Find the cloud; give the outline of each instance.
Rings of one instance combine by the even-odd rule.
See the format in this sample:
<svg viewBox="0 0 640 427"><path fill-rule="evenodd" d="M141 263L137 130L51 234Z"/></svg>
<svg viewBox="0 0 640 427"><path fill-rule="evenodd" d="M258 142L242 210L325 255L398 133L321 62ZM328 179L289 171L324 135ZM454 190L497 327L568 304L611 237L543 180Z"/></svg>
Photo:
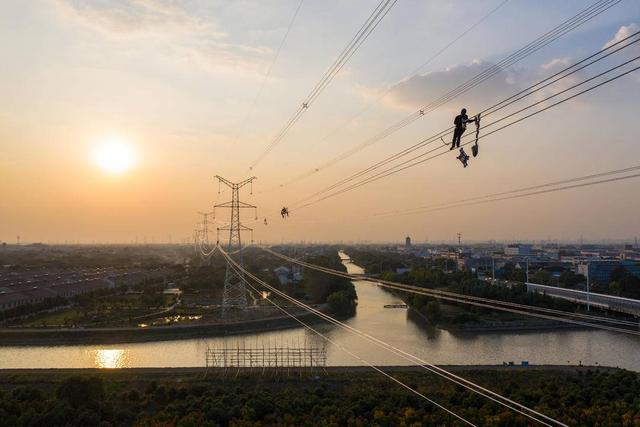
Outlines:
<svg viewBox="0 0 640 427"><path fill-rule="evenodd" d="M607 42L603 47L603 49L607 48L639 31L640 31L640 24L636 23L632 23L628 25L620 27L612 39ZM636 57L640 55L640 44L634 44L634 45L622 51L627 59L631 59L632 57ZM640 73L635 72L631 74L635 77L636 81L640 82ZM619 46L622 46L626 43L622 42ZM635 61L636 64L639 61Z"/></svg>
<svg viewBox="0 0 640 427"><path fill-rule="evenodd" d="M181 54L185 54L192 60L204 68L217 72L230 73L240 73L253 75L261 78L264 74L266 66L266 54L271 53L270 49L237 44L223 43L219 43L211 41L202 41L193 45L181 47Z"/></svg>
<svg viewBox="0 0 640 427"><path fill-rule="evenodd" d="M177 57L180 63L188 59L190 64L195 63L208 70L238 73L257 76L263 74L269 57L273 50L265 46L254 46L231 41L229 34L219 29L214 23L205 21L195 12L187 9L184 3L170 0L54 0L67 18L89 27L118 42L127 41L133 38L162 39L165 44L168 39L173 48L162 52L170 52Z"/></svg>
<svg viewBox="0 0 640 427"><path fill-rule="evenodd" d="M632 23L628 25L620 27L614 36L614 38L608 41L603 47L603 49L609 47L618 42L630 36L636 32L640 31L640 25L637 23ZM636 44L635 48L637 53L639 48L638 48Z"/></svg>
<svg viewBox="0 0 640 427"><path fill-rule="evenodd" d="M390 107L413 111L432 102L469 81L477 75L490 68L493 64L486 62L475 60L468 64L457 65L443 70L407 78L391 86L385 99L385 104ZM535 67L502 70L494 76L445 104L443 108L457 110L461 104L467 106L472 110L485 107L508 96L569 66L576 61L570 57L559 57ZM583 71L579 71L537 92L531 99L539 100L572 86L585 78L587 74ZM603 49L623 40L640 30L640 24L632 23L620 27L612 39L604 44ZM358 86L357 90L365 98L377 98L381 94L386 93L386 89ZM624 55L628 58L640 55L640 43L625 49ZM640 76L635 78L640 80Z"/></svg>
<svg viewBox="0 0 640 427"><path fill-rule="evenodd" d="M156 35L164 33L199 33L218 38L226 37L225 33L216 30L183 7L177 3L166 0L55 0L68 14L84 24L88 25L110 36L129 37L135 35Z"/></svg>
<svg viewBox="0 0 640 427"><path fill-rule="evenodd" d="M490 68L494 64L475 60L471 64L453 66L442 71L431 72L427 74L414 76L399 82L390 88L387 103L396 108L408 108L413 110L421 106L428 104L484 71ZM461 105L469 106L472 110L512 93L516 84L518 71L512 70L504 70L499 72L494 76L453 100L447 103L445 108L450 108L457 111Z"/></svg>

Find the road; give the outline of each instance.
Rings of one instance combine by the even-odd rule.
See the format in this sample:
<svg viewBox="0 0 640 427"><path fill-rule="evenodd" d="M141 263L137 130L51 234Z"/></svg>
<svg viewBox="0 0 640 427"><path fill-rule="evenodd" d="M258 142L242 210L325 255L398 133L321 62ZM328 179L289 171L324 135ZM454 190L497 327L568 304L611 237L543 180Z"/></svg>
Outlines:
<svg viewBox="0 0 640 427"><path fill-rule="evenodd" d="M640 316L640 300L595 293L591 292L589 293L582 291L530 283L526 283L528 292L537 291L541 293L545 293L550 296L561 298L577 303L585 305L590 305L613 311L629 314L636 316Z"/></svg>

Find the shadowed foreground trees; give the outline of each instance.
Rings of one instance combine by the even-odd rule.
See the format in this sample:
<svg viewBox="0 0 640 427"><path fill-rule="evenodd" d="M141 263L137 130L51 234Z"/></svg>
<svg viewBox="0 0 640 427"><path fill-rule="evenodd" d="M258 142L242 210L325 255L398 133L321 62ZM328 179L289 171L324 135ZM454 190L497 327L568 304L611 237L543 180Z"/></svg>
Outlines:
<svg viewBox="0 0 640 427"><path fill-rule="evenodd" d="M169 370L152 374L137 370L100 372L96 374L67 376L57 373L3 374L0 378L0 426L197 426L278 426L285 425L308 426L460 426L447 414L402 388L391 384L387 379L369 371L349 372L330 372L328 376L314 377L232 377L203 380L201 372L188 378ZM620 370L598 370L567 368L542 370L530 369L470 370L457 373L570 425L609 427L640 427L640 376L636 373ZM491 426L527 426L531 423L513 412L421 370L415 369L391 374L478 425Z"/></svg>

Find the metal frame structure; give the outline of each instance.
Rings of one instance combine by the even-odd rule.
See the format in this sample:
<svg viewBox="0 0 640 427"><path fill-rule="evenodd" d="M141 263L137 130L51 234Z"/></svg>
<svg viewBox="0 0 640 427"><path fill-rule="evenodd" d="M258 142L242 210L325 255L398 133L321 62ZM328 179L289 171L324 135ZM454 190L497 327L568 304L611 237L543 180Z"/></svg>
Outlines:
<svg viewBox="0 0 640 427"><path fill-rule="evenodd" d="M231 213L229 225L217 228L218 234L218 245L220 231L229 231L229 238L227 248L229 254L235 253L236 260L241 266L243 263L241 232L246 231L254 232L251 228L242 225L240 215L240 209L258 209L254 206L240 201L239 196L240 189L247 185L252 184L255 177L248 178L238 183L234 183L216 174L215 178L218 179L219 183L228 186L232 192L232 200L224 203L214 205L213 215L215 219L215 212L216 208L231 208ZM235 309L246 310L247 306L246 290L242 273L237 271L227 262L223 292L222 309L222 316L226 317L231 310Z"/></svg>
<svg viewBox="0 0 640 427"><path fill-rule="evenodd" d="M238 342L235 347L225 345L207 349L205 355L206 370L213 369L224 375L231 370L239 371L239 370L265 373L299 371L301 375L304 372L312 372L316 370L324 370L326 366L327 355L325 346L315 347L306 345L300 346L294 346L288 343L263 346L241 346Z"/></svg>

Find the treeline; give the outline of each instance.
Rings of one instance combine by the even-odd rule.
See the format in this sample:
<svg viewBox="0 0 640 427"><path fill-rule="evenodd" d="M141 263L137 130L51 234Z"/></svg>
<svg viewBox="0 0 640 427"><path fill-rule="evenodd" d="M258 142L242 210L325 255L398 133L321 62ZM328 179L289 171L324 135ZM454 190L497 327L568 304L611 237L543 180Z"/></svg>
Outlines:
<svg viewBox="0 0 640 427"><path fill-rule="evenodd" d="M391 383L384 377L370 373L331 373L327 376L314 379L275 381L228 377L222 385L219 379L158 383L128 372L126 380L117 371L93 376L76 376L57 378L58 383L49 381L27 385L2 384L0 391L0 427L55 426L163 426L167 427L262 426L294 425L299 426L460 426L460 422L407 390ZM640 423L640 379L638 374L621 370L490 370L464 372L465 377L569 425L609 427L637 427ZM529 426L531 421L516 413L440 378L420 372L393 373L397 378L477 425L496 426ZM14 383L31 383L18 377Z"/></svg>
<svg viewBox="0 0 640 427"><path fill-rule="evenodd" d="M387 265L393 268L399 264L412 269L399 275L393 270L383 270L380 275L382 279L430 289L439 289L466 295L572 312L576 311L576 306L571 302L535 292L528 292L525 285L515 284L510 286L496 285L477 279L475 274L467 270L448 272L447 263L451 261L443 258L431 260L403 254L357 251L353 255L349 254L356 263L363 262L367 265ZM432 322L437 323L442 317L442 309L438 300L428 296L414 294L398 291L394 292L408 304ZM469 315L461 315L449 320L455 323L462 323L479 319L475 314L491 313L492 310L464 305ZM447 302L448 305L463 305L453 302ZM371 271L365 268L368 274Z"/></svg>
<svg viewBox="0 0 640 427"><path fill-rule="evenodd" d="M17 269L26 268L60 268L64 269L77 268L92 268L109 267L131 268L135 267L144 268L170 267L174 265L190 252L185 247L123 246L114 245L96 246L46 246L23 247L19 250L0 250L0 265L10 265Z"/></svg>
<svg viewBox="0 0 640 427"><path fill-rule="evenodd" d="M357 299L355 288L351 281L348 279L320 272L309 268L305 268L303 285L306 292L310 297L312 301L319 303L327 303L333 313L340 317L345 317L353 315L355 311ZM317 255L306 259L307 262L336 270L347 272L336 251L325 255Z"/></svg>
<svg viewBox="0 0 640 427"><path fill-rule="evenodd" d="M607 283L600 283L592 281L589 289L593 292L623 297L627 298L640 299L640 279L634 275L623 266L618 266L611 274L611 281ZM570 270L561 271L559 275L552 274L552 272L545 269L539 269L535 271L530 271L529 281L533 283L586 291L587 278L581 274L577 274ZM496 271L496 278L512 281L526 282L526 272L522 268L518 269L513 263L507 262L504 267Z"/></svg>
<svg viewBox="0 0 640 427"><path fill-rule="evenodd" d="M355 289L350 280L319 272L312 269L302 269L303 281L281 285L273 270L281 265L292 270L293 265L256 247L247 247L243 252L243 262L246 269L256 276L289 295L309 303L320 304L327 303L334 314L340 317L354 315L357 298ZM186 292L216 288L220 290L223 286L226 268L226 259L219 254L205 261L196 256L191 259L188 277L184 282L183 288ZM318 265L347 272L338 255L338 249L334 247L312 248L304 261ZM295 251L289 247L284 246L273 248L278 252L289 255L295 255ZM272 295L271 299L280 300L276 295ZM296 251L304 251L308 249L297 248ZM262 288L257 283L256 288Z"/></svg>
<svg viewBox="0 0 640 427"><path fill-rule="evenodd" d="M410 254L401 254L393 252L363 250L356 247L350 247L344 250L356 264L365 269L368 274L380 274L386 271L394 271L399 268L413 268L423 266L425 260Z"/></svg>
<svg viewBox="0 0 640 427"><path fill-rule="evenodd" d="M593 292L609 294L629 298L640 299L640 278L635 276L622 266L612 272L612 281L606 284L595 283L591 289Z"/></svg>
<svg viewBox="0 0 640 427"><path fill-rule="evenodd" d="M302 268L303 282L289 286L288 293L299 299L306 300L311 303L320 304L327 303L333 314L342 318L354 315L357 303L357 296L355 288L349 279L339 277L308 268ZM338 254L339 247L329 245L320 247L295 247L283 246L273 247L274 251L296 258L304 255L304 261L313 264L344 272L347 271ZM272 255L269 255L272 260L277 260L279 265L283 265L294 269L294 265Z"/></svg>

